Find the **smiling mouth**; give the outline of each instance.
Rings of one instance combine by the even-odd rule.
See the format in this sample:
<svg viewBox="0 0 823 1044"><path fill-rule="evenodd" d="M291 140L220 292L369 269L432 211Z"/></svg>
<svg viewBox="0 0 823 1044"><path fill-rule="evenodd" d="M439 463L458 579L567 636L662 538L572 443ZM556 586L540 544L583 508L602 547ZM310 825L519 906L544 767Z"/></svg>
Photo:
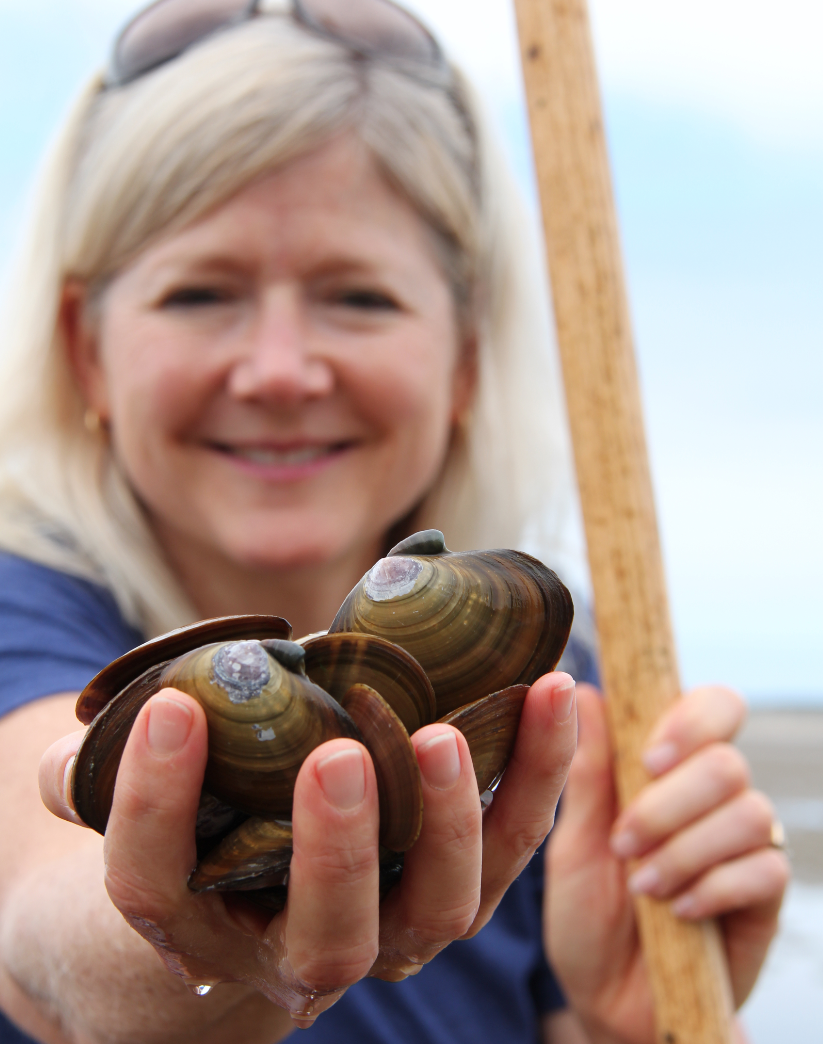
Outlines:
<svg viewBox="0 0 823 1044"><path fill-rule="evenodd" d="M266 467L297 468L315 463L339 454L352 447L353 443L349 442L282 447L234 446L223 444L214 444L214 448L225 455L256 465Z"/></svg>

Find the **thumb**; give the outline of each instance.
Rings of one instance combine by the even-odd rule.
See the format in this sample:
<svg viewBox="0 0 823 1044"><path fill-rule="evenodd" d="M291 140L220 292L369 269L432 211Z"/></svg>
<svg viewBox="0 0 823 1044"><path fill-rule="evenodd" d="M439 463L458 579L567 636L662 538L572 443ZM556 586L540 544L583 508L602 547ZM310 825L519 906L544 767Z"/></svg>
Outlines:
<svg viewBox="0 0 823 1044"><path fill-rule="evenodd" d="M604 849L608 850L610 832L617 813L612 754L603 701L597 690L589 685L582 684L577 687L579 732L577 750L572 763L563 797L561 814L552 836L550 851L553 859L574 864L582 863L602 855Z"/></svg>

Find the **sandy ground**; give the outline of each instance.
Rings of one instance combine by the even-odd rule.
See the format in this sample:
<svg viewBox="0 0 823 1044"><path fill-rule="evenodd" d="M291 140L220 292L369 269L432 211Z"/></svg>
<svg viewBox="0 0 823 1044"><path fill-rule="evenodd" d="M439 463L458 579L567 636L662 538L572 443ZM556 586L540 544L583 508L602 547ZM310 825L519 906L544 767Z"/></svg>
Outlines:
<svg viewBox="0 0 823 1044"><path fill-rule="evenodd" d="M787 834L795 877L784 907L780 934L772 947L762 977L744 1009L744 1020L753 1044L823 1044L823 712L753 712L738 742L751 762L755 783L771 797Z"/></svg>

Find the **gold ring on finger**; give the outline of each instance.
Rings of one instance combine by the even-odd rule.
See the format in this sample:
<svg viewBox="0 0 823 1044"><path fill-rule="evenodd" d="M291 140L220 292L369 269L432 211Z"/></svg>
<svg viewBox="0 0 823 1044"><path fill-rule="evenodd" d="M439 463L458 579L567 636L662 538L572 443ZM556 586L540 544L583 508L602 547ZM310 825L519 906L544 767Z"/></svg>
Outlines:
<svg viewBox="0 0 823 1044"><path fill-rule="evenodd" d="M777 819L773 819L770 830L770 847L783 851L787 850L787 842L786 833L782 823Z"/></svg>

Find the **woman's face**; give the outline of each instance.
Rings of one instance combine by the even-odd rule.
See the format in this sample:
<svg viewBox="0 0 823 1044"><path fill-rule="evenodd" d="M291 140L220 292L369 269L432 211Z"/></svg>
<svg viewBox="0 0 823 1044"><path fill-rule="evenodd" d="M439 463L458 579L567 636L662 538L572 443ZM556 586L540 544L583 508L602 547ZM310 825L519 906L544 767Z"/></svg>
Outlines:
<svg viewBox="0 0 823 1044"><path fill-rule="evenodd" d="M460 341L451 291L438 264L432 233L410 205L385 182L365 148L353 137L342 138L246 189L208 217L145 250L107 289L98 321L73 356L90 403L109 423L116 454L149 513L162 543L214 550L240 566L276 568L318 563L371 547L422 498L441 468L455 416L468 404L471 369Z"/></svg>

